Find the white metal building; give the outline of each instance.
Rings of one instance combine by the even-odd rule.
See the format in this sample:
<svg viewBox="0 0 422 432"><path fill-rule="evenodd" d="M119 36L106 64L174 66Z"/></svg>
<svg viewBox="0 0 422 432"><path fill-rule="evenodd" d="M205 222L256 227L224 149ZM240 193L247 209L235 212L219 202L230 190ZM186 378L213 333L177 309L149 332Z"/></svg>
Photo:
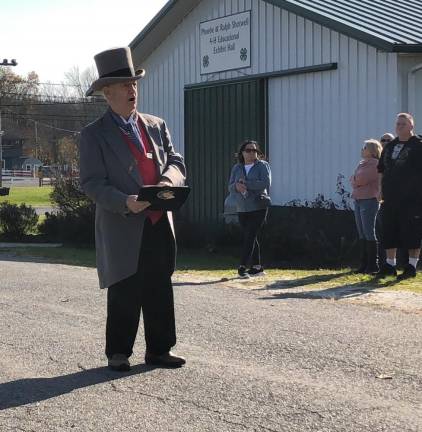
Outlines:
<svg viewBox="0 0 422 432"><path fill-rule="evenodd" d="M201 0L174 0L169 2L130 44L135 64L146 69L146 78L141 81L139 109L165 118L169 126L177 149L184 153L187 136L184 129L191 126L185 118L185 98L187 89L243 81L249 77L265 80L265 145L273 171L273 186L271 192L274 203L281 205L293 199L312 200L318 193L336 200L336 181L339 173L348 178L358 161L363 139L378 138L385 132L394 132L395 113L402 111L413 112L422 132L422 2L413 0ZM233 60L226 51L223 59L220 51L230 50L230 42L239 37L237 26L242 20L249 26L250 42L247 33L240 35L248 56L247 61ZM204 37L213 36L213 27L226 37L204 41ZM211 55L207 53L213 43L217 47ZM231 104L230 99L222 98L218 103ZM232 27L231 32L224 28L225 23ZM212 62L220 56L220 65ZM234 141L233 150L240 143ZM205 66L211 66L208 74Z"/></svg>

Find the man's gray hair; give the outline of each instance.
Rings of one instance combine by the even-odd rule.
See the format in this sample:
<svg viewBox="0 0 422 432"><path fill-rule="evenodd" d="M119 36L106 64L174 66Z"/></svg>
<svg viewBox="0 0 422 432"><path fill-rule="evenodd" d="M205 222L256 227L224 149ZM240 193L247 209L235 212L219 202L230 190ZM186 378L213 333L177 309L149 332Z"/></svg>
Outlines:
<svg viewBox="0 0 422 432"><path fill-rule="evenodd" d="M397 114L397 118L405 118L414 126L415 123L413 115L409 113L404 112L400 112L402 113Z"/></svg>

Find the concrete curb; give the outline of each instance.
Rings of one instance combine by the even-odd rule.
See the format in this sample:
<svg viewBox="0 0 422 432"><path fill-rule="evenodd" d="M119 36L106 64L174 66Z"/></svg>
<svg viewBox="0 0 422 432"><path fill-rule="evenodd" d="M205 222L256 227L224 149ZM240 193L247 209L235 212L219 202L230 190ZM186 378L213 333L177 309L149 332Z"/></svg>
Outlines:
<svg viewBox="0 0 422 432"><path fill-rule="evenodd" d="M49 248L53 248L62 247L63 245L64 244L56 243L12 243L0 242L0 248L21 248L32 247Z"/></svg>

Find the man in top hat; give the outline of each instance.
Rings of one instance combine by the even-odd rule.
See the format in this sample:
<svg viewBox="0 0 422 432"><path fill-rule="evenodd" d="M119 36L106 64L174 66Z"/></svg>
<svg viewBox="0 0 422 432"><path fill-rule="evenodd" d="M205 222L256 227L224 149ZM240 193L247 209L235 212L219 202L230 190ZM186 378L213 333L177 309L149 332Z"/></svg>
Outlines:
<svg viewBox="0 0 422 432"><path fill-rule="evenodd" d="M175 152L166 123L160 118L137 112L137 83L145 74L144 70L134 70L130 49L126 47L112 49L99 53L94 58L100 76L85 93L88 97L97 92L102 92L109 106L105 115L87 126L81 131L80 152L80 176L82 189L96 204L96 220L95 225L97 266L100 288L108 288L107 295L106 352L109 367L114 370L123 371L131 370L129 361L138 329L141 310L143 316L146 347L145 360L146 364L167 367L181 367L186 359L173 354L170 350L176 343L175 319L171 276L174 270L176 249L172 216L170 212L148 210L149 202L136 200L141 185L166 185L183 186L185 179L185 168L182 156Z"/></svg>

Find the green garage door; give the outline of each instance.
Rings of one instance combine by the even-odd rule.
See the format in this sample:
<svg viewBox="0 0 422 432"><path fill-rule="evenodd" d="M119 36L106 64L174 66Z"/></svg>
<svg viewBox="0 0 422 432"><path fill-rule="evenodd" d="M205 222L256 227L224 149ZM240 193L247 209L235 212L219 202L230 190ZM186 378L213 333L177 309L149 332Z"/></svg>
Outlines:
<svg viewBox="0 0 422 432"><path fill-rule="evenodd" d="M263 78L255 80L212 85L185 87L185 156L188 173L188 182L192 189L191 196L185 210L187 214L189 221L194 222L215 225L222 220L224 198L227 194L227 183L231 168L235 161L235 154L240 142L246 139L253 139L258 141L266 152L266 82Z"/></svg>

